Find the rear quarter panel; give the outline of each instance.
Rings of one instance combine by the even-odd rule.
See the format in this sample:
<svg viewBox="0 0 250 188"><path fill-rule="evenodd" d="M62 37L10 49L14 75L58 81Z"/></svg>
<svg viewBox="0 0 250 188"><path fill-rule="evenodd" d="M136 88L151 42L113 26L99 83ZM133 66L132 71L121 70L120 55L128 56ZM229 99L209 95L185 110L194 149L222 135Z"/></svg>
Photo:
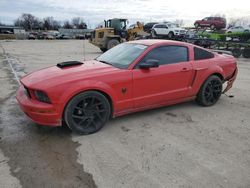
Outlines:
<svg viewBox="0 0 250 188"><path fill-rule="evenodd" d="M215 52L215 57L210 59L203 60L193 61L193 68L195 72L194 80L192 86L191 95L196 95L199 91L200 88L205 81L208 77L214 74L221 75L224 81L225 81L231 77L234 72L236 68L236 61L232 56L228 55L224 55L216 54Z"/></svg>
<svg viewBox="0 0 250 188"><path fill-rule="evenodd" d="M223 69L224 75L224 79L226 80L230 78L234 72L236 68L237 65L236 60L233 56L224 54L216 54L216 61L217 65L221 67Z"/></svg>

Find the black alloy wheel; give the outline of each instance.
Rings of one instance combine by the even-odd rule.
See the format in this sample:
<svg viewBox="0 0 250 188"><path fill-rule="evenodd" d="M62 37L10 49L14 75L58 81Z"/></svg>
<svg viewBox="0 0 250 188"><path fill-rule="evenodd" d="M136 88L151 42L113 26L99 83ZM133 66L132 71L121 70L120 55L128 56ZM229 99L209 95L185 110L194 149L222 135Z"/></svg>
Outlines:
<svg viewBox="0 0 250 188"><path fill-rule="evenodd" d="M203 106L210 106L215 104L219 99L221 95L222 91L222 83L221 79L217 76L216 75L212 75L206 80L200 89L199 93L198 94L196 99L197 103Z"/></svg>
<svg viewBox="0 0 250 188"><path fill-rule="evenodd" d="M66 123L70 129L74 132L81 134L91 134L96 132L100 130L108 120L110 116L111 110L110 104L107 98L102 94L98 92L94 91L88 91L81 93L72 98L70 102L68 104L65 110L64 117Z"/></svg>

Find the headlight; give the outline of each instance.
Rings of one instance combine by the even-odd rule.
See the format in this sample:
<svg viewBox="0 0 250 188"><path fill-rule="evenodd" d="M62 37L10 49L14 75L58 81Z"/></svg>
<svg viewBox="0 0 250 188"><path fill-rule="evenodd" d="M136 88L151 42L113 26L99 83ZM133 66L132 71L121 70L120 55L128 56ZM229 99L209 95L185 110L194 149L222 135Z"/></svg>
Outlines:
<svg viewBox="0 0 250 188"><path fill-rule="evenodd" d="M35 90L34 93L35 96L38 101L47 103L51 103L51 102L46 93L42 92L44 91Z"/></svg>
<svg viewBox="0 0 250 188"><path fill-rule="evenodd" d="M31 95L29 89L27 87L23 86L24 88L24 92L27 97L31 98Z"/></svg>
<svg viewBox="0 0 250 188"><path fill-rule="evenodd" d="M179 30L175 30L175 32L179 32Z"/></svg>

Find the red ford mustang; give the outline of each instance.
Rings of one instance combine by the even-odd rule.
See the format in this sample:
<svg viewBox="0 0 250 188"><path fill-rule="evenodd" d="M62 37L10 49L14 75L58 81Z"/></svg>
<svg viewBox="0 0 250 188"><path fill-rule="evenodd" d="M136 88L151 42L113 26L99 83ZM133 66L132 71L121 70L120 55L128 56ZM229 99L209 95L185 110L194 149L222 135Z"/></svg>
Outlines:
<svg viewBox="0 0 250 188"><path fill-rule="evenodd" d="M110 117L115 117L134 112L187 101L195 99L199 105L210 106L216 103L220 97L222 93L231 88L237 74L237 68L236 61L231 55L218 54L199 47L186 43L174 41L160 40L139 40L121 44L115 47L91 61L79 62L73 61L60 63L54 66L37 71L27 75L20 80L22 84L17 93L17 99L22 109L34 122L45 125L58 126L65 122L69 128L76 132L83 134L88 134L93 133L101 129ZM227 87L223 90L223 83L227 81Z"/></svg>

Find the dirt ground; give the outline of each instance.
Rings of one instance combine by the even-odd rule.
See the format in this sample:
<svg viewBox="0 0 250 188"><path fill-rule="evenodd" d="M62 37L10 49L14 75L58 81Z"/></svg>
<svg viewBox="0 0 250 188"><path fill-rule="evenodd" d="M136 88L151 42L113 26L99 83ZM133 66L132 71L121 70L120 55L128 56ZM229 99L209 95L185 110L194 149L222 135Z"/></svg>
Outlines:
<svg viewBox="0 0 250 188"><path fill-rule="evenodd" d="M29 72L67 60L76 60L91 59L101 54L100 50L87 42L76 40L54 41L22 41L0 41L0 174L1 187L53 187L98 187L103 188L138 187L142 188L175 187L187 188L192 187L231 187L250 188L250 68L250 60L238 58L239 74L234 86L228 93L231 97L223 95L217 104L211 107L201 107L192 102L162 108L133 114L111 120L100 132L87 136L81 136L73 134L66 129L60 127L54 128L39 126L30 121L19 108L15 99L15 92L18 86L17 79Z"/></svg>

